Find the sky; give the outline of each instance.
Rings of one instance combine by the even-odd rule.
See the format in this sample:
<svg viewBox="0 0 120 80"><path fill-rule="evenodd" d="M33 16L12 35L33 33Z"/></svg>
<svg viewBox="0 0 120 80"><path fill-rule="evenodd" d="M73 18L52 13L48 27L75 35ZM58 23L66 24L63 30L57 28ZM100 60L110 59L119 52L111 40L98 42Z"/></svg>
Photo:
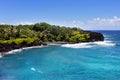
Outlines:
<svg viewBox="0 0 120 80"><path fill-rule="evenodd" d="M40 22L49 22L47 23L63 26L76 27L81 28L87 30L120 30L120 0L0 0L0 24L32 24Z"/></svg>

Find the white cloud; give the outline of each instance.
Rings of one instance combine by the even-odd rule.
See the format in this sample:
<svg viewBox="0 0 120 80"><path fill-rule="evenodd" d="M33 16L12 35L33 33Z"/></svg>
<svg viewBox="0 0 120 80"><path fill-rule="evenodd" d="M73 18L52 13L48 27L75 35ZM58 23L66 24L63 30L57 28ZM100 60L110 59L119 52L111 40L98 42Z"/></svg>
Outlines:
<svg viewBox="0 0 120 80"><path fill-rule="evenodd" d="M119 26L120 24L120 18L119 18L115 16L112 18L107 18L109 19L105 18L96 18L92 20L90 20L86 23L94 25L107 26Z"/></svg>
<svg viewBox="0 0 120 80"><path fill-rule="evenodd" d="M7 23L0 22L0 24L5 24Z"/></svg>
<svg viewBox="0 0 120 80"><path fill-rule="evenodd" d="M81 27L85 26L85 23L81 21L75 21L74 19L73 23L76 28L77 26Z"/></svg>
<svg viewBox="0 0 120 80"><path fill-rule="evenodd" d="M15 24L18 25L20 24L23 25L30 25L35 23L31 22L25 21L27 22L21 22Z"/></svg>
<svg viewBox="0 0 120 80"><path fill-rule="evenodd" d="M58 25L64 26L79 27L83 29L90 30L120 30L120 18L116 16L115 16L111 18L101 18L97 17L99 18L94 18L90 20L84 21L79 20L75 20L71 22L72 21L47 21L48 23ZM34 24L37 22L35 21L32 22L28 21L23 21L25 22L20 22L13 24L15 25L19 25L20 24L25 25L29 25ZM1 22L0 24L5 24L7 23ZM40 20L39 22L41 22Z"/></svg>
<svg viewBox="0 0 120 80"><path fill-rule="evenodd" d="M73 21L73 24L76 26L82 27L84 29L120 29L120 18L119 18L116 16L112 17L114 18L101 18L97 17L99 18L94 18L94 19L83 22L81 21Z"/></svg>
<svg viewBox="0 0 120 80"><path fill-rule="evenodd" d="M28 25L35 24L33 22L25 21L26 22L22 22L10 23L0 22L0 24L5 24L18 25Z"/></svg>

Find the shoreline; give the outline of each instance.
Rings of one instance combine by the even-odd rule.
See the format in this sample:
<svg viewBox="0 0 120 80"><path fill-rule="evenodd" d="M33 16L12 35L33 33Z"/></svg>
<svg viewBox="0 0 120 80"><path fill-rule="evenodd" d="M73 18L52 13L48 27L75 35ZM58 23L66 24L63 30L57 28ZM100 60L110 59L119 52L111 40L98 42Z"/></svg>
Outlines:
<svg viewBox="0 0 120 80"><path fill-rule="evenodd" d="M61 46L61 45L69 44L69 45L75 44L76 45L77 43L73 43L73 42L42 42L41 45L26 46L26 47L22 47L17 49L13 49L9 51L5 51L5 52L0 52L0 58L2 58L4 55L7 55L7 54L14 54L15 52L19 52L23 50L27 50L27 49L33 49L33 48L42 48L42 47L46 47L46 46ZM89 43L97 44L97 45L113 46L114 44L108 43L108 44L105 43L101 43L101 41L98 41L99 43L97 43L97 41L94 42L80 42L80 43L85 43L84 45L87 43L88 44ZM105 41L102 41L102 42L105 42ZM80 44L83 45L83 44ZM109 44L109 45L108 45Z"/></svg>
<svg viewBox="0 0 120 80"><path fill-rule="evenodd" d="M4 55L13 54L16 52L21 52L22 50L26 50L36 48L41 48L46 46L42 45L39 45L41 46L36 46L24 47L18 49L14 49L6 52L0 52L0 57L1 59Z"/></svg>
<svg viewBox="0 0 120 80"><path fill-rule="evenodd" d="M9 52L14 50L15 52L16 49L20 49L28 47L26 48L31 47L32 47L32 48L36 46L43 46L41 45L46 46L58 45L69 44L82 43L91 42L100 41L104 41L104 37L103 34L95 32L85 31L85 33L89 33L90 34L90 38L87 39L83 41L78 41L80 40L74 41L70 41L72 42L67 41L63 41L49 42L44 42L36 43L35 41L29 44L26 43L28 42L23 42L19 44L17 44L13 42L9 44L10 43L1 43L0 46L0 55L4 55Z"/></svg>
<svg viewBox="0 0 120 80"><path fill-rule="evenodd" d="M14 54L14 52L19 52L23 50L31 49L36 48L41 48L47 46L56 46L54 45L58 46L56 45L60 46L58 45L69 44L73 44L75 43L65 42L42 42L42 44L41 45L37 45L29 46L19 48L15 49L17 48L13 49L12 49L8 51L7 50L2 52L0 52L0 58L4 56L5 55L10 54Z"/></svg>

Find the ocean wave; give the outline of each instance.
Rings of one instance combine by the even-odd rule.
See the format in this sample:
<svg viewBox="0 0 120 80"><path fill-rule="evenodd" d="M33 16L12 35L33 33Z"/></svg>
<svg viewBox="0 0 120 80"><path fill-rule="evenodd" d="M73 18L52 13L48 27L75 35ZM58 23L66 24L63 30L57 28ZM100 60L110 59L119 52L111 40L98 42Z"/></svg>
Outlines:
<svg viewBox="0 0 120 80"><path fill-rule="evenodd" d="M2 58L2 55L0 53L0 58Z"/></svg>
<svg viewBox="0 0 120 80"><path fill-rule="evenodd" d="M42 71L38 70L37 70L33 67L30 69L33 71L35 71L39 73L44 73Z"/></svg>
<svg viewBox="0 0 120 80"><path fill-rule="evenodd" d="M66 44L62 45L62 47L73 48L91 48L97 45L97 46L108 47L115 46L116 44L111 41L99 41L97 42L92 42L84 43L70 44Z"/></svg>
<svg viewBox="0 0 120 80"><path fill-rule="evenodd" d="M18 52L22 52L20 51L25 50L36 48L42 48L44 46L33 46L31 47L27 47L18 49L12 50L8 52L4 53L7 54L14 54ZM1 58L1 54L0 56Z"/></svg>
<svg viewBox="0 0 120 80"><path fill-rule="evenodd" d="M97 42L94 42L92 43L100 46L115 46L116 44L111 41L101 41Z"/></svg>
<svg viewBox="0 0 120 80"><path fill-rule="evenodd" d="M97 63L84 63L83 66L84 64L87 68L95 70L96 69L101 69L108 70L112 70L119 71L119 69L120 71L119 66L115 66L108 63L107 64ZM108 68L108 66L109 66L109 67Z"/></svg>
<svg viewBox="0 0 120 80"><path fill-rule="evenodd" d="M90 48L94 46L90 45L92 43L79 43L77 44L66 44L62 45L62 47L66 47L73 48Z"/></svg>
<svg viewBox="0 0 120 80"><path fill-rule="evenodd" d="M36 71L36 70L33 66L31 69L32 71Z"/></svg>
<svg viewBox="0 0 120 80"><path fill-rule="evenodd" d="M16 50L11 50L11 51L4 53L7 54L15 54L17 52L21 52L23 50L21 49L14 49Z"/></svg>
<svg viewBox="0 0 120 80"><path fill-rule="evenodd" d="M37 48L41 48L45 46L40 45L42 46L35 46L22 48L22 50L30 49Z"/></svg>

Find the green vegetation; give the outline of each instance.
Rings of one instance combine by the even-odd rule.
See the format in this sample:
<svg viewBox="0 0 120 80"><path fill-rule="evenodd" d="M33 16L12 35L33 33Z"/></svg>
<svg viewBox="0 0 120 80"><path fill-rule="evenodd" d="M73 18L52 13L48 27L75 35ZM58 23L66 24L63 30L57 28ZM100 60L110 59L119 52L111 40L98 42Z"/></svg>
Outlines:
<svg viewBox="0 0 120 80"><path fill-rule="evenodd" d="M90 38L90 35L82 30L83 29L74 28L66 27L62 27L54 25L51 25L47 23L43 22L41 23L37 23L33 25L0 25L0 44L9 44L14 43L18 45L24 43L29 44L33 43L40 44L42 42L55 42L59 41L70 42L83 42Z"/></svg>

